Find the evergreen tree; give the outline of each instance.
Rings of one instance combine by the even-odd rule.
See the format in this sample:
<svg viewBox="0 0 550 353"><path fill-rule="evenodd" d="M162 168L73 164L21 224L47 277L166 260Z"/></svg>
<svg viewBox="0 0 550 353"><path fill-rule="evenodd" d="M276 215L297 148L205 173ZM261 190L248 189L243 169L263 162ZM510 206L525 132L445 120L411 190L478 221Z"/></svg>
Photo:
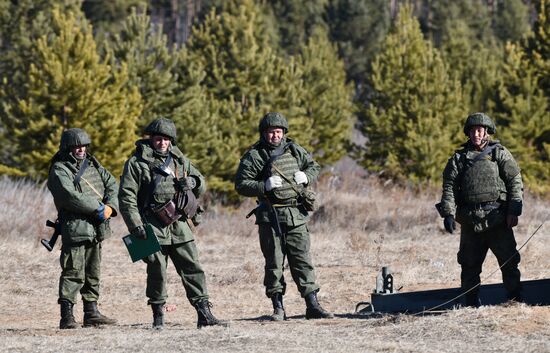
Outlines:
<svg viewBox="0 0 550 353"><path fill-rule="evenodd" d="M16 161L18 167L32 177L46 177L48 170L49 160L58 149L60 136L63 129L71 127L80 127L85 129L91 137L93 153L109 169L116 175L120 173L124 161L132 149L135 138L134 127L140 111L140 97L137 90L127 90L127 73L124 65L119 71L112 72L110 67L99 58L90 28L83 19L71 14L65 15L55 8L52 12L52 33L41 37L32 44L34 61L30 66L28 74L28 89L26 95L18 99L17 104L11 107L11 124L5 128L16 138Z"/></svg>
<svg viewBox="0 0 550 353"><path fill-rule="evenodd" d="M149 0L118 0L114 1L110 0L82 0L82 10L85 14L87 19L92 23L95 34L96 40L99 43L114 34L119 32L123 26L125 20L136 8L145 9Z"/></svg>
<svg viewBox="0 0 550 353"><path fill-rule="evenodd" d="M330 28L330 39L337 44L340 56L345 63L348 79L354 80L360 90L362 89L367 77L368 66L374 55L379 51L380 46L390 27L390 8L385 0L328 0L326 15L327 22Z"/></svg>
<svg viewBox="0 0 550 353"><path fill-rule="evenodd" d="M403 6L400 10L398 17L384 43L383 50L375 57L370 78L370 83L375 91L373 97L361 118L361 129L367 140L360 157L362 164L371 170L378 172L389 178L408 179L415 182L436 181L440 179L442 169L448 157L461 138L461 125L466 115L460 85L457 81L450 78L446 68L438 52L428 41L424 40L417 20L413 18L410 6Z"/></svg>
<svg viewBox="0 0 550 353"><path fill-rule="evenodd" d="M10 125L11 107L17 104L17 98L26 95L29 66L35 59L31 50L32 42L41 36L51 33L51 12L49 11L54 5L65 11L79 11L79 0L65 0L61 1L49 0L20 0L16 2L9 0L0 0L0 120L2 124L0 128L0 137L4 142L0 154L0 162L10 165L14 164L14 154L15 140L5 127Z"/></svg>
<svg viewBox="0 0 550 353"><path fill-rule="evenodd" d="M547 34L550 28L548 0L541 0L539 4L539 15L535 29L535 34L529 41L524 41L522 45L508 43L506 50L506 61L504 67L504 73L496 103L497 117L502 128L502 140L519 161L525 182L529 189L536 192L550 192L550 94L547 88L549 64Z"/></svg>
<svg viewBox="0 0 550 353"><path fill-rule="evenodd" d="M281 47L291 54L297 54L301 45L305 44L307 40L312 34L314 29L319 26L326 27L323 17L328 0L311 0L307 1L293 0L267 0L270 6L276 21L275 21L280 33Z"/></svg>
<svg viewBox="0 0 550 353"><path fill-rule="evenodd" d="M503 42L509 41L516 42L518 41L530 31L529 14L529 6L522 0L508 0L504 1L498 1L497 10L494 21L494 27L495 35Z"/></svg>
<svg viewBox="0 0 550 353"><path fill-rule="evenodd" d="M350 138L355 109L352 100L354 91L352 86L346 83L345 72L343 62L338 59L336 49L328 40L327 32L320 27L315 30L305 46L301 49L300 64L303 71L304 94L302 106L306 108L306 113L314 122L311 130L312 138L312 147L316 154L315 158L322 163L330 164L337 161L344 155Z"/></svg>
<svg viewBox="0 0 550 353"><path fill-rule="evenodd" d="M152 119L161 116L175 120L174 114L182 103L180 92L186 88L179 86L177 76L174 71L178 63L178 54L174 48L170 51L167 44L167 37L163 35L162 28L153 26L147 14L138 14L134 9L131 14L123 24L121 32L115 35L112 41L106 45L108 51L116 62L121 62L127 64L129 77L128 85L139 89L142 98L143 106L141 117L138 123L138 132L142 130Z"/></svg>

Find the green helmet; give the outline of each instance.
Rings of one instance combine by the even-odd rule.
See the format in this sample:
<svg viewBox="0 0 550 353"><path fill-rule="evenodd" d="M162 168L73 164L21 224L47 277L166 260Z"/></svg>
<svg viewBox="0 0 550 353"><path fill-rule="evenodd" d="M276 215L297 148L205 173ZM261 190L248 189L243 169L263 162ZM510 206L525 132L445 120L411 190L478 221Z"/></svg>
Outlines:
<svg viewBox="0 0 550 353"><path fill-rule="evenodd" d="M83 129L77 128L71 128L64 131L61 136L60 146L60 150L68 150L73 147L87 145L91 144L91 140L89 136Z"/></svg>
<svg viewBox="0 0 550 353"><path fill-rule="evenodd" d="M269 112L260 120L259 127L259 131L261 135L268 127L278 127L283 128L285 135L289 128L288 123L286 119L281 113L275 112Z"/></svg>
<svg viewBox="0 0 550 353"><path fill-rule="evenodd" d="M171 138L173 143L176 139L176 128L174 123L172 120L165 118L158 118L153 121L145 128L144 132L150 136L157 135L163 135Z"/></svg>
<svg viewBox="0 0 550 353"><path fill-rule="evenodd" d="M478 112L479 113L474 113L468 116L465 123L464 128L464 132L468 137L470 129L474 126L484 126L487 130L487 134L496 134L496 127L492 120L491 120L489 116L484 113Z"/></svg>

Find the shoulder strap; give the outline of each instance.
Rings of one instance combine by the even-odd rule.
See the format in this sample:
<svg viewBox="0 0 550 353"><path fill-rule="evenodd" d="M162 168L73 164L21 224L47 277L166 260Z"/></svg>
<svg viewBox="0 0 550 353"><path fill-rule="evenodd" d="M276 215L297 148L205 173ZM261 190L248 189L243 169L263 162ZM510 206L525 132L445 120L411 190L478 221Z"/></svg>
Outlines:
<svg viewBox="0 0 550 353"><path fill-rule="evenodd" d="M80 182L80 178L81 180L82 176L87 168L89 164L88 158L85 158L82 163L78 172L75 176L74 180L73 181L74 185L78 185Z"/></svg>
<svg viewBox="0 0 550 353"><path fill-rule="evenodd" d="M144 200L144 207L147 207L149 203L150 199L159 183L162 176L153 169L152 172L156 174L155 179L151 182L149 186L149 190ZM160 168L164 169L168 166L169 166L172 160L172 155L169 153L165 161Z"/></svg>

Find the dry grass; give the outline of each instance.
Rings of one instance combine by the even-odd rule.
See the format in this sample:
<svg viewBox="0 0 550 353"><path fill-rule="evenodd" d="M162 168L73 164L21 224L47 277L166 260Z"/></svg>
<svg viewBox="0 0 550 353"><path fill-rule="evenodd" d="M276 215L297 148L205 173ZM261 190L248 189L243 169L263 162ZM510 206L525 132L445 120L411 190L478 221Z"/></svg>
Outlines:
<svg viewBox="0 0 550 353"><path fill-rule="evenodd" d="M45 219L55 217L51 195L42 187L25 182L0 181L0 252L4 255L0 265L0 351L13 352L96 351L129 352L143 351L258 352L277 350L288 352L325 352L338 351L361 352L550 352L550 309L516 304L449 311L441 315L425 316L390 315L373 318L351 316L357 302L368 300L375 283L375 275L381 266L388 265L393 269L396 286L408 290L455 286L459 285L459 267L455 260L459 237L445 234L433 205L439 197L437 190L418 192L379 182L347 164L335 169L335 176L323 178L317 187L322 207L311 219L312 254L322 291L318 294L323 305L338 315L334 320L308 321L304 319L304 305L288 273L289 289L284 301L291 320L274 324L264 320L271 310L262 285L263 264L253 220L243 218L254 205L251 201L236 209L211 206L204 223L197 230L197 240L216 316L232 321L229 328L195 329L195 313L188 303L180 280L171 265L169 271L168 302L177 309L167 314L167 328L161 332L150 331L151 314L145 298L145 265L140 262L132 264L120 239L126 232L120 219L114 221L115 236L104 243L102 286L100 308L105 314L118 317L119 325L111 328L58 331L57 283L59 274L58 251L49 253L39 245L39 237L49 237L50 230L44 226ZM550 225L546 224L523 250L521 268L524 280L549 277L548 262ZM528 197L516 236L520 246L550 213L548 202ZM494 256L489 255L484 267L486 275L497 267ZM484 283L500 282L498 272ZM77 321L82 319L81 304L77 304Z"/></svg>

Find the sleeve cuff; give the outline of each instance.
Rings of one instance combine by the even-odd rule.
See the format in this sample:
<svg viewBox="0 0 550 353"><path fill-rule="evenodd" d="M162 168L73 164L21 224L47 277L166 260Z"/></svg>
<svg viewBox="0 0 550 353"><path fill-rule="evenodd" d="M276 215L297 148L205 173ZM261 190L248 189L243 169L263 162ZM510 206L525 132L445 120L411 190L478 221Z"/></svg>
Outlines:
<svg viewBox="0 0 550 353"><path fill-rule="evenodd" d="M516 216L520 216L522 213L522 201L511 200L510 202L509 200L508 210L508 214Z"/></svg>

